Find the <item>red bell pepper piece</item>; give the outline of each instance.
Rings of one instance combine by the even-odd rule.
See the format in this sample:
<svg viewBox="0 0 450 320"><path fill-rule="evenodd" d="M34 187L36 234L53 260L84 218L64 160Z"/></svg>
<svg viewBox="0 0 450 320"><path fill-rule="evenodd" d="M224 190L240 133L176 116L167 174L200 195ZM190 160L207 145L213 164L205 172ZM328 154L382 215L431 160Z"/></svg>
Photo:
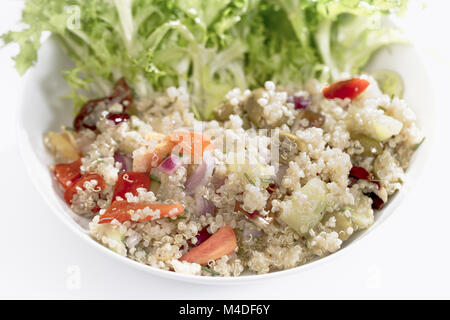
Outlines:
<svg viewBox="0 0 450 320"><path fill-rule="evenodd" d="M81 165L81 158L71 163L65 164L56 164L54 168L54 173L57 180L63 189L65 190L73 183L81 177L81 173L80 169Z"/></svg>
<svg viewBox="0 0 450 320"><path fill-rule="evenodd" d="M177 204L161 204L153 203L155 204L137 203L130 203L126 201L114 201L104 214L100 216L99 224L108 223L115 219L121 223L131 220L131 213L148 208L153 211L158 210L160 211L160 218L169 217L173 217L178 215L184 212L184 206ZM156 218L150 215L149 215L144 218L139 220L139 222L154 220Z"/></svg>
<svg viewBox="0 0 450 320"><path fill-rule="evenodd" d="M73 197L77 192L77 188L85 189L84 187L84 183L88 181L96 180L97 182L96 188L99 188L100 190L104 190L106 185L105 184L104 180L99 174L93 173L87 173L80 178L75 182L70 185L65 192L64 197L65 201L70 205L71 205Z"/></svg>
<svg viewBox="0 0 450 320"><path fill-rule="evenodd" d="M354 79L345 80L334 83L324 88L322 92L325 98L330 99L338 98L341 99L349 98L352 100L362 93L370 84L367 80L358 78L352 78Z"/></svg>
<svg viewBox="0 0 450 320"><path fill-rule="evenodd" d="M146 188L148 191L150 188L150 177L148 173L140 172L135 172L127 171L120 174L116 183L112 200L115 201L117 196L121 197L121 198L125 199L125 194L129 192L136 196L138 195L137 190L139 188Z"/></svg>

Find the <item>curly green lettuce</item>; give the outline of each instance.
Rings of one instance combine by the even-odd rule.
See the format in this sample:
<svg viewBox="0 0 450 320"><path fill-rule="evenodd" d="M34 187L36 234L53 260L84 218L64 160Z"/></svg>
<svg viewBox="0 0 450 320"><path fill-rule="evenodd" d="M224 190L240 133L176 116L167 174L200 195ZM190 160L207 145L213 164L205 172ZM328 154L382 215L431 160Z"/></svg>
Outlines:
<svg viewBox="0 0 450 320"><path fill-rule="evenodd" d="M358 73L377 49L391 43L404 41L403 33L391 27L384 26L383 20L386 15L405 11L407 0L178 0L27 0L22 15L22 22L26 25L25 29L9 32L1 36L4 44L17 43L20 47L20 52L15 58L16 68L22 74L35 63L43 34L48 31L58 40L72 58L75 65L73 69L64 71L77 112L85 99L88 91L96 95L106 94L118 77L125 76L140 96L145 96L154 91L163 90L169 86L186 86L191 94L193 110L199 119L211 119L213 108L220 103L226 92L234 87L249 88L260 86L268 79L284 84L300 83L310 78L316 78L326 81L334 80L342 72Z"/></svg>

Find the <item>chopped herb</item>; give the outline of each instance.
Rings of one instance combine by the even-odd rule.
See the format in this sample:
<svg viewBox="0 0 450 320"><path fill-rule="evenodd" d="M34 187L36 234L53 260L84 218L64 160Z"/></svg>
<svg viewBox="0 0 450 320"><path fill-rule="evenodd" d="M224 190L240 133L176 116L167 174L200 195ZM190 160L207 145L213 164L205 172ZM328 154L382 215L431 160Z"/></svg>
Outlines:
<svg viewBox="0 0 450 320"><path fill-rule="evenodd" d="M181 185L178 186L178 187L183 190L185 189L185 186Z"/></svg>
<svg viewBox="0 0 450 320"><path fill-rule="evenodd" d="M274 181L272 179L260 178L261 182L270 184L274 184Z"/></svg>
<svg viewBox="0 0 450 320"><path fill-rule="evenodd" d="M177 221L179 220L183 220L188 218L184 216L175 216L177 217L173 217L169 218L169 222L174 223L172 224L177 225Z"/></svg>
<svg viewBox="0 0 450 320"><path fill-rule="evenodd" d="M107 161L105 159L101 158L100 157L97 161L100 163L105 164L107 164Z"/></svg>
<svg viewBox="0 0 450 320"><path fill-rule="evenodd" d="M134 87L129 88L131 89L133 96L135 100L139 100L139 96L137 92L134 88Z"/></svg>
<svg viewBox="0 0 450 320"><path fill-rule="evenodd" d="M207 272L217 276L220 275L219 273L206 267L202 266L201 269Z"/></svg>
<svg viewBox="0 0 450 320"><path fill-rule="evenodd" d="M163 159L162 158L163 161L169 157L170 155L170 153L167 153Z"/></svg>
<svg viewBox="0 0 450 320"><path fill-rule="evenodd" d="M151 174L150 175L151 180L155 181L159 183L161 183L161 180L157 177Z"/></svg>
<svg viewBox="0 0 450 320"><path fill-rule="evenodd" d="M425 139L425 136L419 143L414 146L413 147L414 152L415 151L421 146Z"/></svg>
<svg viewBox="0 0 450 320"><path fill-rule="evenodd" d="M244 175L250 184L255 185L255 183L250 177L247 173L244 173Z"/></svg>
<svg viewBox="0 0 450 320"><path fill-rule="evenodd" d="M63 126L64 130L69 131L74 131L74 128L66 126Z"/></svg>
<svg viewBox="0 0 450 320"><path fill-rule="evenodd" d="M137 131L138 131L140 127L138 126L134 126L133 129Z"/></svg>

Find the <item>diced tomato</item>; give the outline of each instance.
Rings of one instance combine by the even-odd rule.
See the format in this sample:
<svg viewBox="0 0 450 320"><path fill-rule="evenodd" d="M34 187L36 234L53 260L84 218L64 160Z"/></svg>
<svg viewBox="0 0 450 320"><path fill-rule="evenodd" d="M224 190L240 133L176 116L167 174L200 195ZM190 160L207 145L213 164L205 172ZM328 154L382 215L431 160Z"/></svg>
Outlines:
<svg viewBox="0 0 450 320"><path fill-rule="evenodd" d="M137 190L139 188L146 188L148 191L150 188L150 182L151 182L149 174L142 172L135 172L127 171L120 174L116 183L112 200L115 201L117 196L121 197L121 198L125 199L125 194L129 192L136 196L138 195Z"/></svg>
<svg viewBox="0 0 450 320"><path fill-rule="evenodd" d="M210 143L210 139L209 137L198 132L184 131L174 131L170 136L170 140L176 143L184 142L204 144L203 143L209 144Z"/></svg>
<svg viewBox="0 0 450 320"><path fill-rule="evenodd" d="M184 131L177 131L172 133L170 137L165 137L164 135L156 134L151 134L146 138L150 141L156 140L157 142L156 146L143 152L137 154L133 159L133 171L142 172L148 172L153 168L157 167L162 161L164 159L172 153L179 155L190 154L191 159L202 159L203 153L207 150L213 149L214 147L209 138L199 133Z"/></svg>
<svg viewBox="0 0 450 320"><path fill-rule="evenodd" d="M105 184L104 180L99 174L93 173L87 173L80 178L75 182L71 184L69 188L65 191L64 198L66 202L70 205L71 205L73 197L77 192L77 188L85 189L84 187L84 183L88 181L96 180L97 182L96 189L99 188L99 190L104 190L105 186Z"/></svg>
<svg viewBox="0 0 450 320"><path fill-rule="evenodd" d="M95 214L96 214L102 209L100 207L96 206L92 209L91 208L91 212Z"/></svg>
<svg viewBox="0 0 450 320"><path fill-rule="evenodd" d="M138 153L133 159L133 171L140 172L149 172L153 168L158 167L165 157L171 153L176 143L166 139L164 139L156 145L153 149L147 149L146 152Z"/></svg>
<svg viewBox="0 0 450 320"><path fill-rule="evenodd" d="M352 100L362 93L370 84L367 80L358 78L354 78L347 80L341 81L334 83L323 89L323 94L325 98L330 99L338 98L341 99L349 98Z"/></svg>
<svg viewBox="0 0 450 320"><path fill-rule="evenodd" d="M57 180L61 186L64 190L68 188L71 184L81 177L81 173L80 169L81 165L81 159L79 159L75 161L67 164L56 164L54 168L54 173Z"/></svg>
<svg viewBox="0 0 450 320"><path fill-rule="evenodd" d="M214 146L211 142L209 137L200 133L196 132L181 131L177 131L172 133L169 139L178 145L174 148L174 152L182 154L190 153L191 157L197 156L201 159L202 156L205 151L208 150L214 149Z"/></svg>
<svg viewBox="0 0 450 320"><path fill-rule="evenodd" d="M230 226L226 225L212 235L200 245L192 249L181 257L179 260L193 263L197 263L202 265L206 264L210 261L218 259L225 255L232 254L237 247L237 242L235 234L233 230Z"/></svg>
<svg viewBox="0 0 450 320"><path fill-rule="evenodd" d="M178 215L184 212L184 206L177 204L158 204L134 203L130 203L126 201L114 201L104 214L100 216L99 224L108 223L115 219L121 223L131 220L131 213L148 208L153 211L157 210L161 211L160 212L159 218L169 217L173 217ZM139 220L139 222L148 221L156 219L155 217L149 215L144 218Z"/></svg>

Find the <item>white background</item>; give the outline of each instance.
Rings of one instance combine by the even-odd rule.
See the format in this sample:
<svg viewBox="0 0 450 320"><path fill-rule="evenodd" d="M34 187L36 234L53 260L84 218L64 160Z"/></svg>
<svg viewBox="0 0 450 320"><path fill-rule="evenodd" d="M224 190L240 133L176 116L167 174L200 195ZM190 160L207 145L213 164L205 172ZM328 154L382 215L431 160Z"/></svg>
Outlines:
<svg viewBox="0 0 450 320"><path fill-rule="evenodd" d="M0 51L0 122L0 166L2 174L0 180L0 231L0 298L16 298L97 299L104 298L127 299L279 299L344 298L450 298L450 212L448 204L450 200L449 171L450 106L447 97L450 93L450 83L448 75L450 70L450 20L448 15L450 2L445 0L430 0L427 9L412 14L406 19L408 30L427 56L428 67L433 79L438 101L436 136L425 141L434 144L427 167L419 183L411 189L405 200L391 217L374 232L352 246L350 250L330 262L292 276L242 285L218 286L204 286L178 282L155 277L118 263L110 257L104 255L77 237L53 214L38 194L26 173L16 143L14 120L14 110L19 100L18 93L21 83L10 59L16 50L12 46ZM0 34L9 29L19 20L22 0L2 0L0 6Z"/></svg>

